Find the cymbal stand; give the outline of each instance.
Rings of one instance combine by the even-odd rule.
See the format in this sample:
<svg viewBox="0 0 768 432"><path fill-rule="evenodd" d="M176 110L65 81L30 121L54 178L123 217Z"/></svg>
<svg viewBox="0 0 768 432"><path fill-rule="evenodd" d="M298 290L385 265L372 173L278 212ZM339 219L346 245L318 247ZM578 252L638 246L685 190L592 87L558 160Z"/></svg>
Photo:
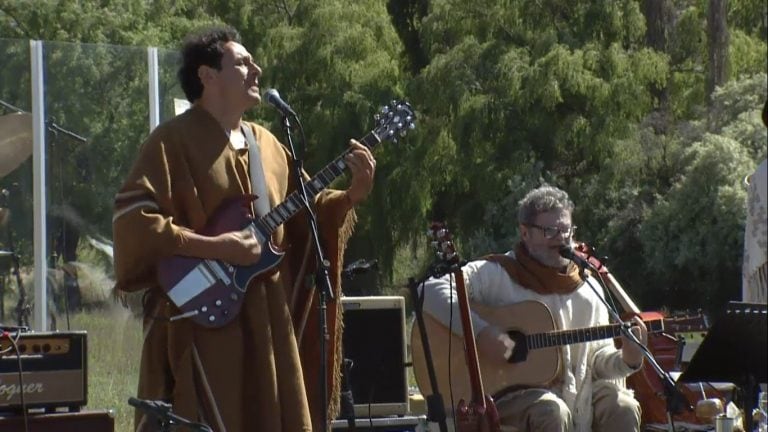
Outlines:
<svg viewBox="0 0 768 432"><path fill-rule="evenodd" d="M0 99L0 105L1 105L8 110L15 112L21 113L24 112L23 110Z"/></svg>

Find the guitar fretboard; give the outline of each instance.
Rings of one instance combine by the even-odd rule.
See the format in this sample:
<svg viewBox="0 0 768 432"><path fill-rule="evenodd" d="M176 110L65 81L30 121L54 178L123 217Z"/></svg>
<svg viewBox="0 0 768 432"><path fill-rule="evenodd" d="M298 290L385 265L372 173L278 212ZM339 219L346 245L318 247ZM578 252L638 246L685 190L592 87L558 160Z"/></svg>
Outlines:
<svg viewBox="0 0 768 432"><path fill-rule="evenodd" d="M568 330L561 330L549 332L526 335L526 344L529 349L535 349L588 342L592 341L617 337L621 335L621 326L624 324L612 324L608 325ZM664 324L663 320L651 320L649 321L644 321L649 333L659 332L664 330Z"/></svg>
<svg viewBox="0 0 768 432"><path fill-rule="evenodd" d="M303 199L298 189L290 194L283 202L275 207L265 215L253 223L254 228L259 231L263 238L268 239L277 228L305 207ZM337 178L343 173L347 166L344 157L352 151L348 149L327 165L308 181L304 183L307 193L307 197L310 201L320 192L326 188ZM373 149L381 140L373 131L358 141L370 149Z"/></svg>

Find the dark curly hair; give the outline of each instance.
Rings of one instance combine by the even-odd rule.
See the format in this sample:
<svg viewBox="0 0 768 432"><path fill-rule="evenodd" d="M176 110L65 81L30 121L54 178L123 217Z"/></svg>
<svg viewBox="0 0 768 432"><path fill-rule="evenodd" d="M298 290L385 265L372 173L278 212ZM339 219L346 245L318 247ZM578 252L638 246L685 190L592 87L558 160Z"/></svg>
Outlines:
<svg viewBox="0 0 768 432"><path fill-rule="evenodd" d="M223 45L229 42L242 42L239 33L232 27L223 26L202 29L187 36L182 44L182 64L178 71L178 78L186 97L190 102L194 102L202 96L203 86L198 76L198 70L200 66L205 65L220 70L223 53Z"/></svg>

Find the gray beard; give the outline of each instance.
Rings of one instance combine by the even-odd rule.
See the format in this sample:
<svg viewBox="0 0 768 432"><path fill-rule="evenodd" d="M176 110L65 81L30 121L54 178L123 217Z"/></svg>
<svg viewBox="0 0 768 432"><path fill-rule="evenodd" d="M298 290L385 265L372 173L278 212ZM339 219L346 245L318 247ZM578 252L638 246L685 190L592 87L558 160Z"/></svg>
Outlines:
<svg viewBox="0 0 768 432"><path fill-rule="evenodd" d="M557 269L561 269L567 267L570 262L571 261L560 256L554 259L553 259L548 256L543 256L533 252L529 250L529 254L540 263L545 266Z"/></svg>

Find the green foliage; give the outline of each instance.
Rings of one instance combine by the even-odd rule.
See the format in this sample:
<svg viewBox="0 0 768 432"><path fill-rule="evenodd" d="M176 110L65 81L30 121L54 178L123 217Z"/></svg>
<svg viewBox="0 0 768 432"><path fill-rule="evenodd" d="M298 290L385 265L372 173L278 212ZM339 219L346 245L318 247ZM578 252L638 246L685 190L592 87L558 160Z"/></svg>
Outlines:
<svg viewBox="0 0 768 432"><path fill-rule="evenodd" d="M442 176L449 176L450 188L441 190L433 200L434 213L451 215L455 232L466 236L478 229L476 214L506 191L509 178L527 171L529 162L540 162L542 170L550 172L566 184L582 174L598 171L613 153L613 141L627 134L626 121L638 121L654 105L649 86L664 84L666 79L666 57L643 47L644 22L635 2L618 1L599 6L584 3L536 2L463 2L441 1L432 3L432 10L423 22L423 44L431 60L409 86L416 105L429 108L429 116L421 122L422 130L441 130L443 140L425 133L410 141L416 146L454 146L456 157ZM405 164L423 165L424 160L408 159Z"/></svg>
<svg viewBox="0 0 768 432"><path fill-rule="evenodd" d="M742 182L744 177L755 168L744 147L729 138L706 134L701 142L696 142L681 154L685 168L667 195L660 197L641 227L641 238L648 268L662 286L657 287L656 294L662 294L671 307L704 307L717 309L729 299L738 298L739 289L746 192Z"/></svg>

